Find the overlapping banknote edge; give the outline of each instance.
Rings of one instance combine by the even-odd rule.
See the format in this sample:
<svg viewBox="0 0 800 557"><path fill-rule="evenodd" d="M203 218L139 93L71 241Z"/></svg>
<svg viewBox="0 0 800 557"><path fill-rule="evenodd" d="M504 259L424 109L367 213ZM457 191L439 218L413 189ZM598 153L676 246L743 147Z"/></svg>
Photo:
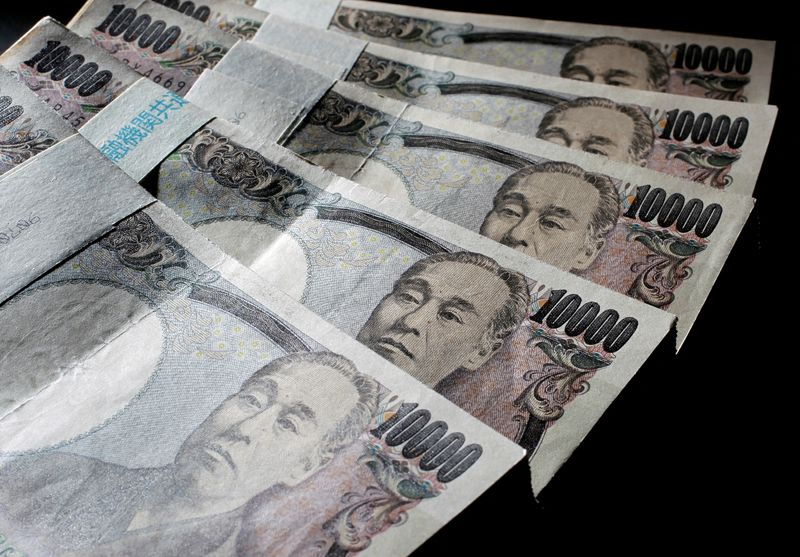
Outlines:
<svg viewBox="0 0 800 557"><path fill-rule="evenodd" d="M329 77L355 83L373 92L405 102L533 137L540 131L531 128L540 116L522 111L538 102L557 111L575 104L575 108L598 104L600 110L621 111L637 117L640 126L653 125L652 139L644 133L632 136L649 148L640 147L633 164L641 164L660 172L703 183L715 188L747 195L752 194L774 124L777 108L773 106L708 99L589 83L410 51L377 43L370 43L292 22L270 15L251 42ZM694 133L680 141L674 137L677 119L693 122L698 131L709 120L708 130L714 129L743 130L741 149L723 142L717 148ZM308 56L308 44L321 44L324 60L320 62ZM500 109L491 107L494 98L511 105ZM240 44L229 53L229 59L243 53ZM633 139L628 153L635 152ZM462 103L449 100L463 97ZM665 138L668 126L672 136Z"/></svg>
<svg viewBox="0 0 800 557"><path fill-rule="evenodd" d="M126 182L133 183L118 169L110 166L99 157L99 164L107 167L103 173L104 187L119 181L123 187L115 191L120 194L121 210L104 215L100 234L86 227L74 238L49 236L50 240L61 241L62 245L56 251L58 259L49 259L47 263L54 265L46 270L44 276L54 268L116 229L121 217L129 214L143 214L178 241L180 245L214 272L219 273L258 302L273 309L276 305L281 308L278 313L292 323L306 324L311 335L324 345L324 338L331 336L333 346L344 349L355 361L361 360L360 369L365 369L390 390L406 392L441 415L448 415L453 422L469 424L469 431L476 432L490 450L486 452L485 464L460 493L433 500L423 511L409 512L403 531L390 527L388 535L379 536L370 544L368 554L409 553L478 496L524 455L523 451L491 430L375 355L284 295L266 286L262 279L221 252L207 240L195 232L170 210L137 187L127 188ZM30 176L51 174L51 163L64 153L74 150L88 153L95 150L80 137L74 136L48 151L46 156L34 159L5 175L0 184L19 182L30 183ZM34 283L43 274L37 270L29 270L28 279ZM7 296L5 292L1 306L13 303L15 295ZM74 181L74 173L60 178L61 183ZM98 162L96 154L83 157L87 162ZM20 188L6 187L4 197L11 190ZM411 530L415 532L414 537L406 534ZM83 188L86 195L92 190Z"/></svg>
<svg viewBox="0 0 800 557"><path fill-rule="evenodd" d="M478 250L485 253L504 252L503 260L514 261L516 266L548 269L547 273L553 273L564 283L582 285L583 290L593 291L598 288L579 278L534 261L508 248L499 246L488 240L414 209L384 198L347 181L350 189L358 189L368 198L374 197L374 204L381 207L394 206L400 215L395 218L396 222L415 221L426 229L443 230L442 235L461 238L461 233L465 234L471 244L479 246ZM147 105L143 101L152 98L157 87L143 80L124 93L109 110L93 121L89 127L91 131L108 129L113 131L125 120L125 110L136 112L136 107ZM318 176L322 183L334 182L343 180L324 170L301 161L287 151L275 146L264 148L294 168L301 168L303 173ZM538 458L543 462L535 467L540 474L534 487L538 491L547 482L566 457L563 451L548 460L547 451L539 451ZM601 288L605 296L610 296L616 305L638 307L638 311L647 314L667 316L657 310L650 308ZM142 162L146 166L133 169L134 175L143 175L162 160L165 150L161 148L156 152L145 152ZM586 434L594 420L610 403L610 399L593 407L594 414L579 428L578 441ZM247 141L250 134L244 133L242 128L219 122L215 126L222 126L230 136ZM624 384L639 366L628 363L622 372L619 385ZM669 327L665 327L661 333L641 338L659 341ZM555 443L555 447L570 445L570 452L578 442L570 444L562 441ZM92 133L94 141L99 144L103 142L103 135L96 136ZM167 137L165 141L178 145L177 137ZM197 123L205 121L204 117L198 116ZM643 350L649 354L654 345ZM640 364L645 358L637 357ZM671 315L666 321L672 321Z"/></svg>
<svg viewBox="0 0 800 557"><path fill-rule="evenodd" d="M744 39L647 29L540 20L528 18L439 10L394 4L353 0L303 0L299 2L289 2L285 0L257 0L255 7L322 29L329 28L348 34L364 33L364 37L372 40L389 42L405 48L412 48L415 41L429 41L438 47L430 51L441 51L451 34L456 37L476 31L478 35L486 35L487 40L497 39L496 34L529 35L536 43L540 34L545 34L545 42L564 40L566 45L573 44L572 38L619 37L629 40L642 40L647 42L696 44L716 47L715 40L755 54L755 67L750 65L747 84L753 82L746 96L750 102L764 103L768 101L769 86L774 57L775 43L771 41ZM355 28L336 24L336 18L341 14L347 20L347 10L363 13L368 22L366 27ZM719 81L712 70L708 75L715 85L703 86L712 92ZM451 56L466 57L470 55L450 53Z"/></svg>
<svg viewBox="0 0 800 557"><path fill-rule="evenodd" d="M332 90L342 92L361 106L378 106L385 113L394 117L405 112L412 121L417 120L452 132L465 138L479 138L486 145L499 145L504 149L534 155L543 155L545 159L569 161L589 170L610 176L623 177L622 183L630 180L630 176L641 176L632 182L669 186L669 190L707 198L708 203L724 200L723 206L731 208L726 213L727 230L721 230L714 238L713 255L706 255L710 271L693 277L694 285L687 285L670 304L670 309L680 316L678 345L682 344L701 307L699 300L705 300L753 206L752 199L728 192L720 193L696 184L603 158L573 151L545 142L498 130L491 127L462 120L392 99L386 99L345 82L337 82ZM212 72L245 77L243 69L239 64L229 64L224 61ZM193 100L208 108L212 107L213 99L201 92L202 84L192 95ZM297 120L292 119L286 133L275 139L284 144L298 126ZM323 87L309 88L309 104L316 103ZM270 94L287 95L279 80L271 80L276 84L269 89ZM250 53L255 47L248 45L238 45L231 50L235 54L238 48ZM251 127L251 131L259 135L264 128ZM252 80L262 85L267 83L257 78ZM299 101L293 86L292 98ZM232 89L238 86L236 81L230 81ZM666 242L662 249L671 250ZM242 125L249 126L244 118ZM672 241L664 237L663 242ZM306 108L307 117L311 110ZM392 135L388 130L385 135Z"/></svg>

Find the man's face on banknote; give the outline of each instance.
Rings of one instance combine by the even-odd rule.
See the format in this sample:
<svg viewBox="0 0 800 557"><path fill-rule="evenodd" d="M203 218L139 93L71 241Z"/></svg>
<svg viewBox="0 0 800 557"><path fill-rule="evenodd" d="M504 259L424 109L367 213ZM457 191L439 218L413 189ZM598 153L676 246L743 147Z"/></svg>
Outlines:
<svg viewBox="0 0 800 557"><path fill-rule="evenodd" d="M650 67L650 62L645 52L631 47L619 44L606 44L585 48L576 54L567 67L562 68L561 77L590 82L645 90L652 89L649 77Z"/></svg>
<svg viewBox="0 0 800 557"><path fill-rule="evenodd" d="M634 136L634 122L628 115L614 109L596 106L568 108L560 112L543 128L538 129L537 137L553 143L571 148L605 156L614 160L632 163L636 163L631 156L631 146Z"/></svg>
<svg viewBox="0 0 800 557"><path fill-rule="evenodd" d="M583 179L569 174L550 172L537 172L524 177L509 187L502 187L495 199L493 209L486 215L479 232L485 236L540 260L566 270L581 270L589 266L599 251L591 249L591 243L587 244L587 235L592 217L600 200L600 192Z"/></svg>
<svg viewBox="0 0 800 557"><path fill-rule="evenodd" d="M309 476L321 466L319 446L324 436L351 411L358 401L358 393L352 382L336 370L318 363L301 361L287 363L268 375L255 377L245 382L240 391L226 399L187 439L176 459L177 475L189 493L198 493L210 498L234 500L242 504L261 491L278 484L293 485Z"/></svg>
<svg viewBox="0 0 800 557"><path fill-rule="evenodd" d="M477 369L490 357L493 351L487 348L486 335L496 314L510 296L509 286L492 271L473 264L455 261L442 261L433 264L417 273L407 274L397 281L392 291L381 301L359 333L358 340L408 372L417 379L432 387L458 368Z"/></svg>

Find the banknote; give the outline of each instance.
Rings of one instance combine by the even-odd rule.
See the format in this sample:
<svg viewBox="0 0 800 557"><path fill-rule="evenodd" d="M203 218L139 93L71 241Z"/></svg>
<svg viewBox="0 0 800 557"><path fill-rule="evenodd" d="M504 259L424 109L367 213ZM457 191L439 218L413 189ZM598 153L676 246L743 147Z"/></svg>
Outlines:
<svg viewBox="0 0 800 557"><path fill-rule="evenodd" d="M351 41L345 43L329 41L331 33L284 20L276 25L271 18L254 42L284 49L278 53L302 64L307 56L294 56L284 51L294 44L324 44L329 59L348 69L333 77L340 77L386 96L598 155L645 167L717 188L751 195L767 148L777 111L777 107L718 101L590 84L407 51L396 48ZM252 49L245 56L242 50L231 50L229 63L248 69L238 75L256 74L264 64Z"/></svg>
<svg viewBox="0 0 800 557"><path fill-rule="evenodd" d="M267 15L264 11L252 7L239 0L213 0L201 1L197 3L185 0L153 0L154 2L182 13L214 28L233 34L242 39L247 40L253 37Z"/></svg>
<svg viewBox="0 0 800 557"><path fill-rule="evenodd" d="M238 128L216 119L181 145L159 166L157 196L206 237L287 294L510 439L530 450L533 490L539 492L669 330L675 317L527 257L513 250L329 173L274 145L255 150L230 138Z"/></svg>
<svg viewBox="0 0 800 557"><path fill-rule="evenodd" d="M234 35L210 27L199 21L174 10L147 0L89 0L68 24L70 29L106 50L140 74L158 84L182 96L186 93L205 68L212 68L238 39Z"/></svg>
<svg viewBox="0 0 800 557"><path fill-rule="evenodd" d="M24 209L41 211L43 223L15 241L65 256L43 275L32 274L21 292L0 298L0 524L5 554L44 555L253 555L344 554L406 555L440 528L525 455L522 450L276 290L212 246L77 135L64 141L0 179L0 219ZM64 198L83 200L95 209L97 229L57 219ZM1 275L25 262L8 258L0 243ZM76 237L74 224L84 232L105 229L101 236ZM47 179L52 196L40 196L34 190ZM128 215L106 211L108 200ZM69 232L67 243L50 233ZM101 189L115 197L96 196Z"/></svg>
<svg viewBox="0 0 800 557"><path fill-rule="evenodd" d="M80 129L80 134L129 176L137 181L143 180L153 167L173 150L174 146L210 120L212 116L173 92L165 89L141 76L138 81L128 88L122 95L103 110L101 116Z"/></svg>
<svg viewBox="0 0 800 557"><path fill-rule="evenodd" d="M0 175L41 152L74 133L74 129L22 83L18 81L14 75L0 67Z"/></svg>
<svg viewBox="0 0 800 557"><path fill-rule="evenodd" d="M77 35L52 18L45 18L40 21L0 56L0 64L16 76L75 128L79 128L123 92L126 88L139 79L139 75L104 51L96 48L87 40Z"/></svg>
<svg viewBox="0 0 800 557"><path fill-rule="evenodd" d="M254 85L214 71L206 69L201 75L184 98L190 103L237 125L247 122L247 127L257 130L266 137L277 137L299 120L305 113L305 106L277 94L272 94Z"/></svg>
<svg viewBox="0 0 800 557"><path fill-rule="evenodd" d="M640 168L524 137L383 98L348 83L337 83L281 142L292 151L325 168L549 264L574 273L597 284L678 315L678 346L682 345L753 206L752 198L723 192Z"/></svg>
<svg viewBox="0 0 800 557"><path fill-rule="evenodd" d="M327 0L258 0L256 6L308 24L319 24L320 18L308 17L307 13L334 14L324 27L369 41L385 43L402 48L583 81L709 98L760 103L767 103L776 43L768 41L633 28L562 22L437 10L374 2ZM273 4L283 5L279 11L269 5Z"/></svg>

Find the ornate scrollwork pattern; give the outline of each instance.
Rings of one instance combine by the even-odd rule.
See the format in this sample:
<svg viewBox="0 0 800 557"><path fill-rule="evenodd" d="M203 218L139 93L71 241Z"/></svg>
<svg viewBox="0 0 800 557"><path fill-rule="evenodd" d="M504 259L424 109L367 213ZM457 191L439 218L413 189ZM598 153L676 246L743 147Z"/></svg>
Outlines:
<svg viewBox="0 0 800 557"><path fill-rule="evenodd" d="M473 24L455 25L447 25L443 23L423 19L400 16L385 12L359 10L351 8L339 7L332 21L333 25L343 30L351 32L360 32L375 38L388 38L407 43L418 42L434 47L439 47L453 42L461 36L473 30Z"/></svg>
<svg viewBox="0 0 800 557"><path fill-rule="evenodd" d="M687 73L682 76L683 85L697 85L706 90L704 96L714 99L721 100L747 102L747 98L742 94L742 90L751 80L746 77L740 77L722 76L711 74Z"/></svg>
<svg viewBox="0 0 800 557"><path fill-rule="evenodd" d="M198 75L205 69L213 68L223 57L227 53L227 49L220 45L208 41L196 46L192 45L187 47L184 51L181 56L173 60L162 61L158 63L165 68L181 68Z"/></svg>
<svg viewBox="0 0 800 557"><path fill-rule="evenodd" d="M330 92L315 106L309 117L309 124L320 126L337 135L354 135L363 143L371 147L379 145L383 136L391 127L390 117L384 113L352 101L336 93Z"/></svg>
<svg viewBox="0 0 800 557"><path fill-rule="evenodd" d="M369 86L380 89L393 89L406 97L413 98L421 96L430 91L436 90L438 85L450 82L456 77L452 72L441 73L428 71L414 66L378 57L370 53L364 52L359 58L346 79L347 81L362 82Z"/></svg>
<svg viewBox="0 0 800 557"><path fill-rule="evenodd" d="M309 205L309 190L303 179L268 161L257 152L232 143L229 139L206 128L194 135L178 152L186 157L192 168L211 175L221 186L234 189L244 198L267 204L270 210L282 217L293 218L302 214Z"/></svg>
<svg viewBox="0 0 800 557"><path fill-rule="evenodd" d="M381 144L394 140L402 141L405 135L415 133L422 128L422 124L418 122L409 122L395 119L382 112L346 98L334 92L330 92L317 103L307 120L309 124L323 127L332 133L345 136L354 136L363 144L370 147L376 147Z"/></svg>
<svg viewBox="0 0 800 557"><path fill-rule="evenodd" d="M0 141L0 163L14 166L25 161L55 144L57 140L47 131L43 129L35 130L17 133L14 137L6 141Z"/></svg>
<svg viewBox="0 0 800 557"><path fill-rule="evenodd" d="M704 250L706 246L692 239L684 239L667 231L650 229L637 224L628 225L629 232L626 239L640 242L651 251L644 262L639 262L632 265L631 270L637 274L626 294L653 306L661 308L669 305L675 298L674 291L684 280L691 276L692 270L688 265L688 260L698 253Z"/></svg>
<svg viewBox="0 0 800 557"><path fill-rule="evenodd" d="M156 289L173 291L195 283L210 283L216 281L220 275L213 270L199 275L188 269L187 253L185 249L156 225L146 213L139 211L119 223L114 230L98 243L101 247L112 252L120 263L129 268L145 273L147 282Z"/></svg>
<svg viewBox="0 0 800 557"><path fill-rule="evenodd" d="M666 159L676 158L690 165L689 176L694 181L706 184L718 189L724 189L732 183L734 179L725 171L729 171L732 164L739 160L741 154L730 152L720 152L706 149L702 147L692 147L670 143L666 145Z"/></svg>
<svg viewBox="0 0 800 557"><path fill-rule="evenodd" d="M216 26L221 30L235 35L241 39L245 40L249 40L254 37L261 25L259 22L246 18L240 17L236 17L231 20L222 21Z"/></svg>
<svg viewBox="0 0 800 557"><path fill-rule="evenodd" d="M544 421L555 421L563 415L565 405L578 396L589 390L588 377L598 370L611 364L611 360L588 350L569 337L560 338L541 329L537 329L532 332L532 336L527 343L540 349L554 362L542 367L546 374L527 388L515 401L516 405L525 407L532 416Z"/></svg>
<svg viewBox="0 0 800 557"><path fill-rule="evenodd" d="M358 463L368 466L378 485L370 485L362 493L350 492L341 497L344 508L323 524L323 529L334 538L335 542L328 555L336 555L363 550L370 545L372 537L389 527L403 523L407 518L406 510L421 500L437 496L439 492L430 481L421 479L407 461L395 459L386 454L376 445L368 446L365 454L358 459Z"/></svg>

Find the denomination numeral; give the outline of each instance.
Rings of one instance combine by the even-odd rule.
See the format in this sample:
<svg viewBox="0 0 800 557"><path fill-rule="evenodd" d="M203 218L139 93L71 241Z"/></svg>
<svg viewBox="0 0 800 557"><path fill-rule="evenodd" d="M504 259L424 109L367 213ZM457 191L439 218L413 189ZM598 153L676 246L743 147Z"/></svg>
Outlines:
<svg viewBox="0 0 800 557"><path fill-rule="evenodd" d="M84 97L92 95L107 85L113 78L113 74L106 70L98 71L98 65L92 62L86 64L84 56L77 54L72 55L69 47L51 39L35 56L23 63L28 66L33 68L41 74L50 74L50 79L55 82L63 81L64 87L68 89L77 89L78 94Z"/></svg>
<svg viewBox="0 0 800 557"><path fill-rule="evenodd" d="M696 44L689 44L683 43L676 46L676 55L673 67L677 69L684 69L695 70L702 66L703 70L709 72L718 70L724 73L729 73L735 69L737 73L744 75L750 71L752 64L752 53L750 49L744 48L737 51L729 47L720 49L712 45L702 47Z"/></svg>
<svg viewBox="0 0 800 557"><path fill-rule="evenodd" d="M379 438L385 437L386 444L393 447L404 444L402 451L403 456L410 459L420 457L419 468L425 471L437 470L437 480L447 483L459 477L477 461L482 453L482 447L477 444L471 444L464 447L465 437L462 433L454 432L448 434L448 425L443 421L438 420L430 423L431 413L424 409L417 409L418 403L404 403L390 419L371 431L372 435Z"/></svg>
<svg viewBox="0 0 800 557"><path fill-rule="evenodd" d="M194 2L187 0L182 2L179 0L153 0L156 2L170 8L203 22L206 22L210 14L210 8L207 6L196 6Z"/></svg>
<svg viewBox="0 0 800 557"><path fill-rule="evenodd" d="M106 33L114 37L122 35L123 40L130 43L136 42L141 49L151 48L155 54L162 54L174 45L182 33L181 27L175 26L166 27L166 23L161 20L152 21L151 17L146 14L138 14L134 8L127 8L123 5L114 5L110 13L100 25L94 28L98 31Z"/></svg>
<svg viewBox="0 0 800 557"><path fill-rule="evenodd" d="M0 96L0 128L10 124L20 117L23 114L24 110L20 105L12 105L12 99L8 96Z"/></svg>
<svg viewBox="0 0 800 557"><path fill-rule="evenodd" d="M696 117L692 110L684 110L674 109L665 113L667 120L660 136L661 139L673 139L679 141L683 141L690 137L694 144L702 144L707 140L713 146L717 147L725 143L731 148L738 149L744 144L749 128L749 120L744 117L737 117L732 123L729 116L721 115L714 118L708 113L702 113Z"/></svg>
<svg viewBox="0 0 800 557"><path fill-rule="evenodd" d="M638 319L627 317L621 319L617 311L608 309L601 312L599 304L592 301L583 303L581 297L575 294L567 294L566 290L560 289L551 291L547 302L529 319L538 323L544 323L553 330L564 326L566 334L572 337L576 337L582 334L584 342L589 345L593 345L603 342L603 349L610 354L617 351L627 343L638 328Z"/></svg>
<svg viewBox="0 0 800 557"><path fill-rule="evenodd" d="M653 188L649 185L638 186L635 199L624 215L629 218L637 218L643 222L649 223L655 218L659 226L666 228L674 225L678 231L685 233L693 230L698 237L705 238L712 233L720 221L723 211L721 205L713 203L705 207L702 200L694 198L687 202L682 194L676 192L668 196L662 188Z"/></svg>

